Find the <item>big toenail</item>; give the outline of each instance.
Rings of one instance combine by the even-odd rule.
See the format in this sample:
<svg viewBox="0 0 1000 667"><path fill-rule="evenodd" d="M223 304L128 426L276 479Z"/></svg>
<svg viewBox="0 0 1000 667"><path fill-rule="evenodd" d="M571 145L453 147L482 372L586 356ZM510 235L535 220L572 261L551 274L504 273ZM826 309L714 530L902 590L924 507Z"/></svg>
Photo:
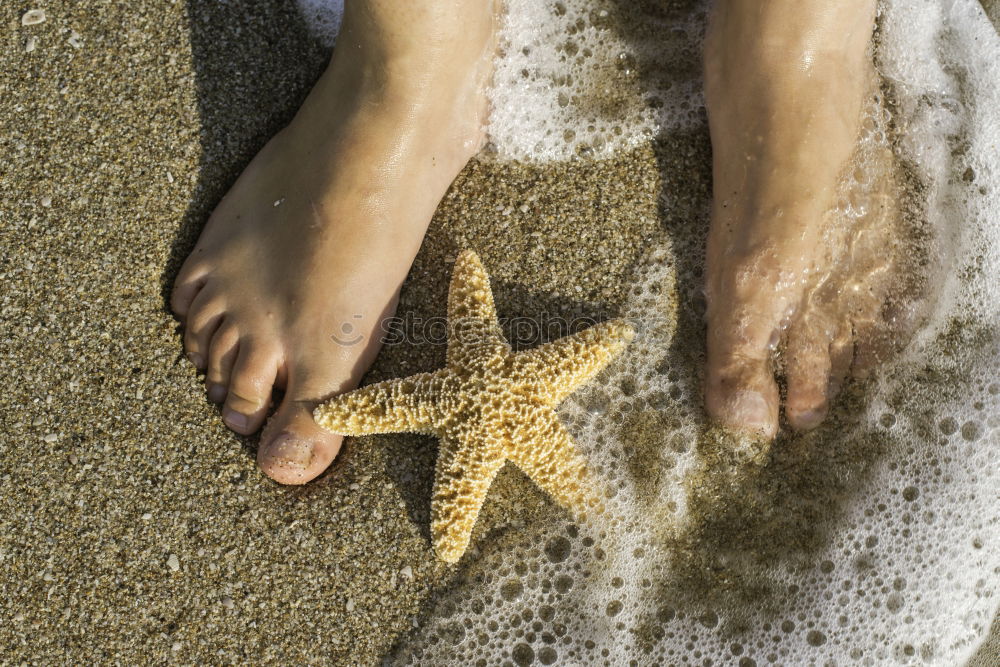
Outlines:
<svg viewBox="0 0 1000 667"><path fill-rule="evenodd" d="M734 393L730 403L730 415L734 422L750 428L757 428L765 431L769 430L769 412L767 402L762 394L756 391L744 390Z"/></svg>
<svg viewBox="0 0 1000 667"><path fill-rule="evenodd" d="M743 390L735 393L732 398L732 410L739 416L747 416L766 412L767 406L766 402L763 396L758 392L750 390Z"/></svg>
<svg viewBox="0 0 1000 667"><path fill-rule="evenodd" d="M799 414L796 419L797 425L800 429L807 430L812 429L819 425L825 417L826 411L822 409L814 409L805 411Z"/></svg>
<svg viewBox="0 0 1000 667"><path fill-rule="evenodd" d="M216 384L212 384L208 390L208 398L211 402L220 403L226 399L228 393L226 387Z"/></svg>
<svg viewBox="0 0 1000 667"><path fill-rule="evenodd" d="M191 363L198 369L202 368L203 364L203 358L199 354L195 353L189 353L188 357Z"/></svg>
<svg viewBox="0 0 1000 667"><path fill-rule="evenodd" d="M223 417L224 421L233 429L239 431L246 429L249 423L249 417L230 409L225 409Z"/></svg>
<svg viewBox="0 0 1000 667"><path fill-rule="evenodd" d="M267 458L283 464L304 468L308 466L312 459L313 450L312 445L290 434L280 434L268 447L266 453Z"/></svg>

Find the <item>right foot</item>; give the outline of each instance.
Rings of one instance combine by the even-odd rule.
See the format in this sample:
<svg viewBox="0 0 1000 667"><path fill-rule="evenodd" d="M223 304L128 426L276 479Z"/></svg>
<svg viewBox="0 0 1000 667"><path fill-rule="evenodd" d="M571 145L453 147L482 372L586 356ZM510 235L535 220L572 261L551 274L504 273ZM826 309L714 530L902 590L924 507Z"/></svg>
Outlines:
<svg viewBox="0 0 1000 667"><path fill-rule="evenodd" d="M731 428L774 437L778 429L781 397L774 375L773 352L784 343L785 416L790 426L800 431L818 426L846 375L864 375L882 356L887 341L902 318L887 308L890 289L903 280L892 271L898 248L892 175L885 155L872 156L857 185L844 193L842 178L857 149L863 110L874 91L875 75L867 50L874 20L874 0L845 0L836 4L819 0L736 0L715 4L706 42L706 95L713 152L713 206L707 251L708 355L705 401L709 416ZM865 201L867 212L859 217L832 214L839 194Z"/></svg>
<svg viewBox="0 0 1000 667"><path fill-rule="evenodd" d="M487 3L426 0L399 4L385 0L348 1L343 25L331 63L290 125L273 138L253 160L215 210L176 279L171 306L185 326L185 349L190 360L205 372L209 399L223 404L223 420L233 431L250 435L264 424L274 387L286 392L261 438L257 459L263 471L279 482L297 484L312 480L330 464L340 447L341 437L319 429L311 417L317 402L356 386L379 350L380 324L393 314L398 295L437 204L458 172L481 145L486 111L485 93L494 49L494 16Z"/></svg>

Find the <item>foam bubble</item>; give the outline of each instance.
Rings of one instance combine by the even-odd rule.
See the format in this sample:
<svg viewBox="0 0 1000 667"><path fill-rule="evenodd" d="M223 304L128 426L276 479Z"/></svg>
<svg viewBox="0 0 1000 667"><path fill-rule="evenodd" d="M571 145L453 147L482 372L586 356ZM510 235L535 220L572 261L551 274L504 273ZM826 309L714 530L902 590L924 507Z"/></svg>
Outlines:
<svg viewBox="0 0 1000 667"><path fill-rule="evenodd" d="M613 1L565 0L541 3L535 0L509 0L501 38L502 57L498 59L491 96L492 107L489 134L500 157L538 161L564 159L577 155L597 157L640 144L660 131L701 124L703 107L700 76L700 41L703 30L699 11L665 12L638 24Z"/></svg>
<svg viewBox="0 0 1000 667"><path fill-rule="evenodd" d="M463 584L446 592L438 607L390 661L396 664L560 664L599 665L711 663L718 664L960 664L971 652L993 618L998 571L996 488L1000 481L995 451L1000 432L984 418L1000 406L990 372L1000 351L995 338L986 347L942 337L913 347L887 370L874 390L851 401L829 426L803 438L781 439L764 466L753 444L702 428L698 414L698 362L672 347L673 318L649 321L648 313L671 311L675 264L663 250L639 271L630 313L640 334L623 359L560 408L607 490L607 513L592 523L570 524L553 511L548 521L528 524L464 562ZM442 640L454 623L465 629L465 640L454 644ZM648 378L620 393L616 388L636 377ZM965 334L974 339L989 327L981 323ZM969 376L948 373L955 363L971 371ZM671 394L668 405L657 396Z"/></svg>

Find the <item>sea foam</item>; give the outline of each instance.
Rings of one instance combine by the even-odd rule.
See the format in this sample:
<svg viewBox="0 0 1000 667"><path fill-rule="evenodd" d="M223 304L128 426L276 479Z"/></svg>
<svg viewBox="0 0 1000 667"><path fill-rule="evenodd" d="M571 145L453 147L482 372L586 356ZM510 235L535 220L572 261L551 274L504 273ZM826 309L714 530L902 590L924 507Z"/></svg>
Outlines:
<svg viewBox="0 0 1000 667"><path fill-rule="evenodd" d="M595 524L528 523L500 543L481 544L463 566L463 583L446 592L392 661L417 664L739 664L960 664L972 654L996 614L1000 579L1000 390L998 341L1000 236L995 220L1000 207L1000 38L975 0L887 0L880 8L877 65L893 105L894 150L919 184L914 194L931 233L926 317L902 356L880 371L872 389L837 423L803 438L781 440L763 467L754 452L705 429L699 416L699 369L673 341L672 326L647 326L650 313L671 312L680 265L669 247L653 248L649 263L638 269L627 314L640 325L640 337L620 362L564 404L561 414L605 486L610 514ZM501 159L543 161L610 154L672 131L700 128L704 122L699 61L705 6L656 13L638 26L612 2L510 0L495 83L490 134L493 152ZM304 13L331 44L340 15L336 4L302 0Z"/></svg>

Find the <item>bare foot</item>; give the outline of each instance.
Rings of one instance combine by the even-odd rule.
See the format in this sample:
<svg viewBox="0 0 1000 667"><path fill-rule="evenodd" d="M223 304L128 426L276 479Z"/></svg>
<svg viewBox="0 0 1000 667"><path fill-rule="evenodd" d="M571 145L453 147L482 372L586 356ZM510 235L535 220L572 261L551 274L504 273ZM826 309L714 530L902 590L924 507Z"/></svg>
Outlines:
<svg viewBox="0 0 1000 667"><path fill-rule="evenodd" d="M825 418L830 400L850 373L864 373L880 359L896 315L886 308L898 233L891 159L871 141L861 141L864 120L877 91L868 45L874 24L874 1L859 0L831 3L818 0L737 0L715 4L706 42L706 93L713 150L714 199L707 254L708 360L705 397L708 414L728 426L773 437L778 431L780 396L774 372L783 370L787 384L784 415L794 429L811 429ZM780 369L774 353L782 348Z"/></svg>
<svg viewBox="0 0 1000 667"><path fill-rule="evenodd" d="M421 1L357 0L349 2L332 61L290 125L263 147L218 206L176 279L171 306L184 325L186 355L205 372L209 399L223 404L223 421L236 432L247 435L259 430L268 412L273 388L285 389L284 397L262 436L257 456L262 470L281 483L307 483L326 468L339 450L341 439L314 424L311 411L318 401L355 387L379 350L380 323L394 312L398 294L438 202L460 169L481 146L486 110L485 94L494 50L494 16L488 3Z"/></svg>

